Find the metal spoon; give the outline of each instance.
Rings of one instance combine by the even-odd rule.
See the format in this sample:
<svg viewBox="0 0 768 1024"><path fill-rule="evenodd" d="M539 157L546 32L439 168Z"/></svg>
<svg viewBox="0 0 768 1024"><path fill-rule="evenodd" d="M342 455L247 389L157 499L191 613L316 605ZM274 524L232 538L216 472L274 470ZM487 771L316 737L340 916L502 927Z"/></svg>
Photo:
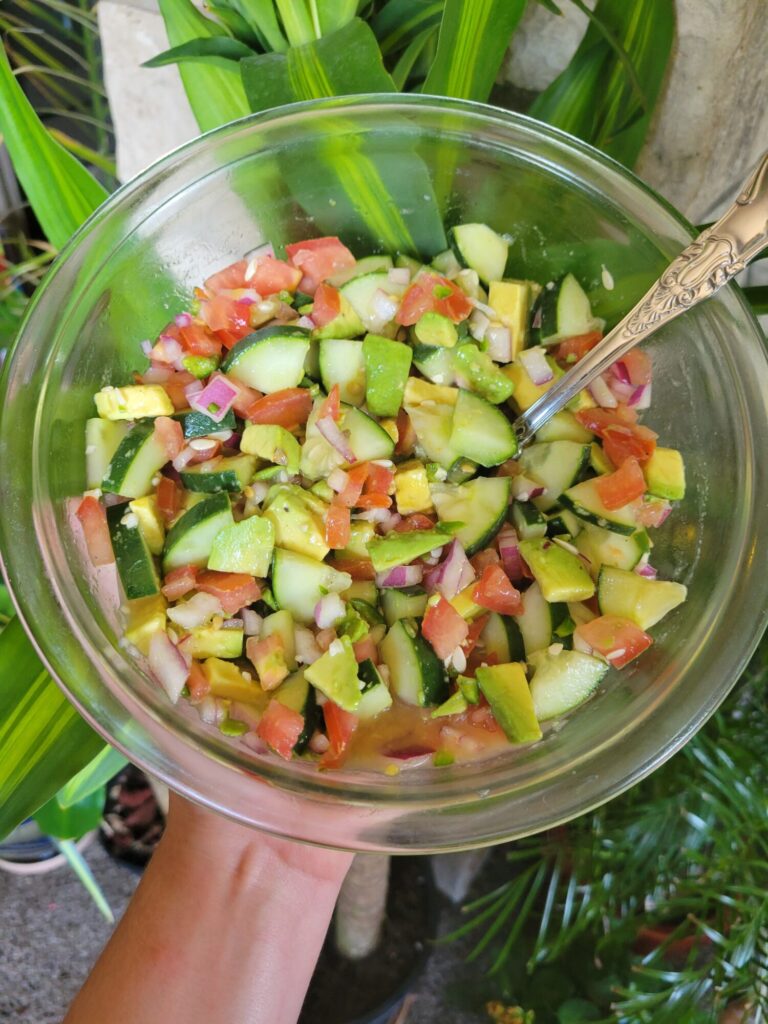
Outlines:
<svg viewBox="0 0 768 1024"><path fill-rule="evenodd" d="M768 153L766 151L733 204L720 220L700 234L670 265L646 294L612 331L513 423L520 451L533 440L535 434L550 418L622 356L665 324L711 296L736 275L768 244Z"/></svg>

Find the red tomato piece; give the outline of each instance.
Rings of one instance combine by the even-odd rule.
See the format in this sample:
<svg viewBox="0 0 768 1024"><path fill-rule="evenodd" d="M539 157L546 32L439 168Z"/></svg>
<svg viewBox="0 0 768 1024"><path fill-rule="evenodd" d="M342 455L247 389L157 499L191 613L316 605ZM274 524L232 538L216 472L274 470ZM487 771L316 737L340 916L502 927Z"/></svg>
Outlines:
<svg viewBox="0 0 768 1024"><path fill-rule="evenodd" d="M269 691L275 689L286 677L289 673L284 654L284 647L282 638L277 632L261 639L254 637L249 637L246 643L246 654L256 670L262 689Z"/></svg>
<svg viewBox="0 0 768 1024"><path fill-rule="evenodd" d="M257 735L265 742L281 757L287 760L291 759L293 750L304 728L304 718L300 713L283 705L278 701L273 699L269 703L256 729Z"/></svg>
<svg viewBox="0 0 768 1024"><path fill-rule="evenodd" d="M191 565L187 565L176 568L166 575L161 589L164 596L170 601L175 601L197 588L197 568Z"/></svg>
<svg viewBox="0 0 768 1024"><path fill-rule="evenodd" d="M606 428L603 444L604 452L615 466L619 467L628 459L633 458L640 462L646 462L656 449L656 434L648 428L638 424L631 427L619 424Z"/></svg>
<svg viewBox="0 0 768 1024"><path fill-rule="evenodd" d="M637 421L637 411L623 404L619 403L615 409L604 409L597 407L578 411L574 414L583 427L603 438L606 428L617 425L634 425Z"/></svg>
<svg viewBox="0 0 768 1024"><path fill-rule="evenodd" d="M228 332L239 339L251 332L249 317L249 304L238 301L227 295L219 294L200 304L200 315L205 324L212 332Z"/></svg>
<svg viewBox="0 0 768 1024"><path fill-rule="evenodd" d="M240 260L215 273L205 280L205 290L211 295L223 290L246 288L245 273L248 265L246 260Z"/></svg>
<svg viewBox="0 0 768 1024"><path fill-rule="evenodd" d="M356 507L364 510L389 508L392 503L392 499L389 495L377 493L368 493L360 496L355 503Z"/></svg>
<svg viewBox="0 0 768 1024"><path fill-rule="evenodd" d="M270 256L266 256L258 260L253 274L246 283L246 286L254 289L261 295L265 297L283 291L294 292L297 288L302 276L300 271L286 262Z"/></svg>
<svg viewBox="0 0 768 1024"><path fill-rule="evenodd" d="M313 321L317 327L323 327L334 320L339 315L341 308L341 295L338 289L327 283L320 283L315 291L311 316Z"/></svg>
<svg viewBox="0 0 768 1024"><path fill-rule="evenodd" d="M522 609L522 602L520 593L512 584L500 565L488 565L484 570L481 578L474 588L472 596L475 603L498 613L508 615L517 615Z"/></svg>
<svg viewBox="0 0 768 1024"><path fill-rule="evenodd" d="M620 508L642 496L646 488L643 472L636 458L628 457L614 473L597 477L595 481L595 486L601 501L606 508L612 510Z"/></svg>
<svg viewBox="0 0 768 1024"><path fill-rule="evenodd" d="M362 492L364 484L368 474L368 463L361 463L347 471L347 481L343 490L334 496L333 503L346 506L350 508L358 505Z"/></svg>
<svg viewBox="0 0 768 1024"><path fill-rule="evenodd" d="M479 640L481 634L487 623L489 618L489 614L484 614L469 624L468 633L467 637L462 646L465 655L469 656L476 646Z"/></svg>
<svg viewBox="0 0 768 1024"><path fill-rule="evenodd" d="M258 424L275 424L289 429L306 423L312 408L312 396L306 388L297 387L283 389L257 399L247 410L245 415L250 422Z"/></svg>
<svg viewBox="0 0 768 1024"><path fill-rule="evenodd" d="M491 548L486 548L477 553L470 558L470 563L478 576L482 576L487 567L491 567L500 563L500 557L497 551Z"/></svg>
<svg viewBox="0 0 768 1024"><path fill-rule="evenodd" d="M321 759L321 765L328 768L338 766L342 761L359 721L355 715L341 708L330 699L323 706L323 714L330 746L328 750Z"/></svg>
<svg viewBox="0 0 768 1024"><path fill-rule="evenodd" d="M349 573L353 580L374 580L376 575L372 562L368 559L356 558L335 558L333 561L333 567L340 571Z"/></svg>
<svg viewBox="0 0 768 1024"><path fill-rule="evenodd" d="M602 332L595 331L566 338L558 344L556 356L557 360L566 364L571 365L580 360L602 339Z"/></svg>
<svg viewBox="0 0 768 1024"><path fill-rule="evenodd" d="M154 422L154 434L159 444L164 447L169 461L173 460L180 452L184 446L184 438L181 423L166 416L157 416Z"/></svg>
<svg viewBox="0 0 768 1024"><path fill-rule="evenodd" d="M114 563L115 559L110 538L105 509L94 496L87 496L81 500L75 513L81 525L89 556L93 566L101 566Z"/></svg>
<svg viewBox="0 0 768 1024"><path fill-rule="evenodd" d="M402 406L397 415L396 424L398 439L395 448L395 454L402 455L410 454L412 451L416 442L416 434L406 410Z"/></svg>
<svg viewBox="0 0 768 1024"><path fill-rule="evenodd" d="M210 683L205 675L199 662L193 660L190 667L190 673L187 681L187 685L190 693L190 698L193 703L199 702L207 695L210 690Z"/></svg>
<svg viewBox="0 0 768 1024"><path fill-rule="evenodd" d="M193 322L190 326L179 329L179 341L186 353L197 356L208 357L220 357L222 344L218 338L211 334L203 323Z"/></svg>
<svg viewBox="0 0 768 1024"><path fill-rule="evenodd" d="M156 499L159 511L165 522L166 526L176 517L181 508L184 492L170 477L161 476L156 489Z"/></svg>
<svg viewBox="0 0 768 1024"><path fill-rule="evenodd" d="M285 246L290 263L303 272L299 286L301 291L313 296L319 284L339 271L355 267L356 259L349 249L335 236L305 240Z"/></svg>
<svg viewBox="0 0 768 1024"><path fill-rule="evenodd" d="M340 417L340 390L338 384L334 384L330 391L318 410L318 419L328 417L337 422Z"/></svg>
<svg viewBox="0 0 768 1024"><path fill-rule="evenodd" d="M465 293L452 282L438 274L426 273L420 275L407 290L403 297L400 308L395 318L397 323L406 326L414 325L426 312L435 312L447 317L455 323L459 323L471 314L473 307Z"/></svg>
<svg viewBox="0 0 768 1024"><path fill-rule="evenodd" d="M374 462L368 463L368 473L364 488L365 493L370 493L389 494L393 493L395 475L393 470L387 467Z"/></svg>
<svg viewBox="0 0 768 1024"><path fill-rule="evenodd" d="M211 594L218 599L225 614L232 616L242 608L253 603L261 597L261 588L253 577L247 574L223 572L208 570L198 576L196 586L198 590Z"/></svg>
<svg viewBox="0 0 768 1024"><path fill-rule="evenodd" d="M326 544L332 549L343 549L348 545L351 534L351 521L350 507L335 504L330 506L326 515L325 528L325 536Z"/></svg>
<svg viewBox="0 0 768 1024"><path fill-rule="evenodd" d="M370 633L352 645L355 656L357 662L360 663L368 659L375 663L378 661L378 649Z"/></svg>
<svg viewBox="0 0 768 1024"><path fill-rule="evenodd" d="M461 646L467 638L469 631L468 624L464 619L442 595L436 604L429 606L422 621L421 631L423 636L431 645L442 661L452 655L456 648Z"/></svg>
<svg viewBox="0 0 768 1024"><path fill-rule="evenodd" d="M621 668L647 649L654 642L651 637L630 620L611 615L603 615L580 625L575 629L575 635L585 642L589 647L607 660L614 668Z"/></svg>
<svg viewBox="0 0 768 1024"><path fill-rule="evenodd" d="M647 353L639 348L634 348L624 355L621 360L628 374L631 384L636 387L647 385L651 382L652 374L652 365L651 360Z"/></svg>
<svg viewBox="0 0 768 1024"><path fill-rule="evenodd" d="M397 532L407 532L423 530L431 530L435 525L434 520L425 514L416 512L405 517L395 525L394 530Z"/></svg>
<svg viewBox="0 0 768 1024"><path fill-rule="evenodd" d="M189 408L189 403L185 393L185 388L196 379L192 375L186 371L180 371L171 374L169 378L161 384L168 395L172 402L176 411L184 410Z"/></svg>

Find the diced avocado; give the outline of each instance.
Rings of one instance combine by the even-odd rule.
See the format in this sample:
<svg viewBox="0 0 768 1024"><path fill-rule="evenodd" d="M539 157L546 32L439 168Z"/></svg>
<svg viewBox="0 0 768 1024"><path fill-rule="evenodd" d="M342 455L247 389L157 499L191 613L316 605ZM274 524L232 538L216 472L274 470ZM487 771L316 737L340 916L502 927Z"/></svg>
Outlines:
<svg viewBox="0 0 768 1024"><path fill-rule="evenodd" d="M239 668L231 662L222 660L218 657L209 657L203 662L202 670L210 685L210 692L213 696L221 698L266 706L266 696L258 684L245 678Z"/></svg>
<svg viewBox="0 0 768 1024"><path fill-rule="evenodd" d="M322 518L308 503L306 494L300 486L287 484L276 487L268 499L263 518L270 520L274 528L275 545L319 560L324 559L330 549L325 540L325 530Z"/></svg>
<svg viewBox="0 0 768 1024"><path fill-rule="evenodd" d="M566 409L575 413L584 410L595 408L597 404L592 397L588 389L581 389L567 404Z"/></svg>
<svg viewBox="0 0 768 1024"><path fill-rule="evenodd" d="M110 420L136 420L147 417L170 416L174 413L174 406L166 391L159 385L130 385L122 387L103 387L94 397L99 417Z"/></svg>
<svg viewBox="0 0 768 1024"><path fill-rule="evenodd" d="M404 401L405 406L418 406L425 403L441 405L454 406L458 400L459 394L459 388L437 385L415 377L409 377L405 386Z"/></svg>
<svg viewBox="0 0 768 1024"><path fill-rule="evenodd" d="M300 446L296 438L288 430L281 426L269 424L257 424L247 423L240 444L240 448L243 453L259 457L283 467L290 472L298 472L301 452Z"/></svg>
<svg viewBox="0 0 768 1024"><path fill-rule="evenodd" d="M593 439L593 434L581 425L572 412L564 410L554 414L536 433L536 442L550 442L560 440L565 440L583 443L590 443Z"/></svg>
<svg viewBox="0 0 768 1024"><path fill-rule="evenodd" d="M150 596L160 591L160 583L154 559L139 528L138 517L123 505L114 505L107 509L107 523L118 572L126 597L130 600Z"/></svg>
<svg viewBox="0 0 768 1024"><path fill-rule="evenodd" d="M167 622L166 610L167 606L166 600L162 594L158 593L153 595L128 602L126 607L127 615L127 623L125 631L125 639L136 647L144 656L148 654L150 640L155 633L165 630Z"/></svg>
<svg viewBox="0 0 768 1024"><path fill-rule="evenodd" d="M455 324L447 317L436 312L425 312L418 320L412 328L413 338L418 342L424 345L452 348L458 342L458 332Z"/></svg>
<svg viewBox="0 0 768 1024"><path fill-rule="evenodd" d="M243 454L218 458L196 465L186 467L180 474L183 485L187 490L208 493L215 493L221 491L239 492L243 490L253 478L257 460L251 455Z"/></svg>
<svg viewBox="0 0 768 1024"><path fill-rule="evenodd" d="M267 577L275 543L275 530L271 520L261 516L255 515L236 523L227 526L216 535L207 564L209 569L226 572L246 573L258 577Z"/></svg>
<svg viewBox="0 0 768 1024"><path fill-rule="evenodd" d="M524 540L520 544L520 553L533 574L540 587L545 600L549 602L575 602L587 600L595 594L595 584L579 557L566 550L558 544L545 538Z"/></svg>
<svg viewBox="0 0 768 1024"><path fill-rule="evenodd" d="M128 423L121 421L114 421L95 417L87 420L85 425L86 485L88 489L99 488L106 473L112 458L129 429Z"/></svg>
<svg viewBox="0 0 768 1024"><path fill-rule="evenodd" d="M511 354L513 359L526 347L531 300L531 288L529 282L516 280L490 281L489 289L488 304L495 311L497 319L509 330L511 341Z"/></svg>
<svg viewBox="0 0 768 1024"><path fill-rule="evenodd" d="M673 501L682 499L685 495L685 470L682 455L678 450L667 448L657 447L643 467L648 491L653 495Z"/></svg>
<svg viewBox="0 0 768 1024"><path fill-rule="evenodd" d="M287 610L281 609L264 618L261 629L261 637L265 638L274 634L278 635L281 640L285 663L291 671L296 670L295 645L295 628L292 614Z"/></svg>
<svg viewBox="0 0 768 1024"><path fill-rule="evenodd" d="M425 465L420 460L410 460L398 466L395 473L395 492L398 510L404 516L412 513L429 511L433 506Z"/></svg>
<svg viewBox="0 0 768 1024"><path fill-rule="evenodd" d="M358 667L352 644L346 636L332 642L327 651L311 665L305 669L305 677L330 699L346 711L355 712L361 700L361 688L357 673Z"/></svg>
<svg viewBox="0 0 768 1024"><path fill-rule="evenodd" d="M218 628L214 626L202 626L194 628L191 632L190 653L192 657L200 659L211 657L231 659L243 656L244 632L242 628Z"/></svg>
<svg viewBox="0 0 768 1024"><path fill-rule="evenodd" d="M422 530L398 533L394 531L387 535L374 538L369 545L369 554L376 572L384 572L397 566L406 564L417 558L445 545L451 541L451 533L435 530Z"/></svg>
<svg viewBox="0 0 768 1024"><path fill-rule="evenodd" d="M598 579L598 600L601 613L628 619L644 630L648 630L675 608L686 600L688 588L676 582L646 578L636 573L604 565Z"/></svg>
<svg viewBox="0 0 768 1024"><path fill-rule="evenodd" d="M460 675L456 679L461 692L464 696L468 704L479 704L480 695L479 686L476 679Z"/></svg>
<svg viewBox="0 0 768 1024"><path fill-rule="evenodd" d="M508 399L514 390L514 386L512 382L488 355L470 341L457 346L453 353L453 362L456 373L465 378L471 390L476 392L491 403L498 404Z"/></svg>
<svg viewBox="0 0 768 1024"><path fill-rule="evenodd" d="M536 716L524 666L518 662L478 668L476 676L479 687L490 705L495 718L509 740L514 743L525 743L540 740L542 733Z"/></svg>
<svg viewBox="0 0 768 1024"><path fill-rule="evenodd" d="M371 414L378 416L396 416L401 406L412 359L412 351L408 345L378 335L368 334L363 342L363 355L365 363L366 402Z"/></svg>
<svg viewBox="0 0 768 1024"><path fill-rule="evenodd" d="M376 534L374 525L366 521L352 521L350 525L350 538L348 544L339 554L341 558L369 559L368 545Z"/></svg>
<svg viewBox="0 0 768 1024"><path fill-rule="evenodd" d="M333 500L335 493L325 480L316 481L310 488L309 492L316 496L321 500L327 504L330 504Z"/></svg>
<svg viewBox="0 0 768 1024"><path fill-rule="evenodd" d="M563 715L577 707L592 696L609 667L605 662L579 651L563 650L554 655L545 649L532 654L529 660L534 670L530 688L535 712L539 721L546 721Z"/></svg>
<svg viewBox="0 0 768 1024"><path fill-rule="evenodd" d="M340 303L339 313L328 323L312 332L312 337L316 339L335 338L340 339L353 338L364 333L365 329L363 323L353 307L342 291L339 293Z"/></svg>
<svg viewBox="0 0 768 1024"><path fill-rule="evenodd" d="M542 397L558 378L564 373L551 356L546 359L553 371L553 380L539 386L534 384L523 365L516 360L502 368L502 372L512 381L514 389L509 401L516 412L523 412L529 408Z"/></svg>
<svg viewBox="0 0 768 1024"><path fill-rule="evenodd" d="M129 502L129 508L137 516L139 529L150 552L154 555L158 555L162 553L165 535L165 527L164 522L159 512L155 495L151 494Z"/></svg>
<svg viewBox="0 0 768 1024"><path fill-rule="evenodd" d="M281 684L289 674L289 670L280 632L275 631L274 638L274 644L265 644L260 640L250 638L246 646L246 654L255 669L262 688L271 691Z"/></svg>
<svg viewBox="0 0 768 1024"><path fill-rule="evenodd" d="M606 455L600 444L596 442L592 442L590 446L590 466L598 475L606 474L614 472L614 467Z"/></svg>
<svg viewBox="0 0 768 1024"><path fill-rule="evenodd" d="M460 688L430 713L432 719L463 713L468 709L468 703L466 698Z"/></svg>

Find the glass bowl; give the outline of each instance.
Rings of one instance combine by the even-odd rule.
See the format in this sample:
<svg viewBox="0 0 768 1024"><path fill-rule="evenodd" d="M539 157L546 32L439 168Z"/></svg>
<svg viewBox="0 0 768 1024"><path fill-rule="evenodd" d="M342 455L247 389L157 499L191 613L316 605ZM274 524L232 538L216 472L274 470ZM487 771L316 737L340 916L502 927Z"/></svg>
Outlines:
<svg viewBox="0 0 768 1024"><path fill-rule="evenodd" d="M597 697L548 731L543 741L469 766L405 770L398 776L346 771L320 773L310 766L260 756L202 724L193 708L170 706L161 690L119 646L116 591L108 573L91 571L71 519L72 501L84 488L83 423L102 384L125 381L142 363L139 342L155 335L206 276L266 240L283 243L311 235L338 233L358 253L407 246L429 255L440 245L440 222L481 221L511 235L511 273L543 282L569 268L588 286L597 313L614 323L691 237L691 229L674 211L620 166L572 138L520 116L480 105L415 96L373 96L292 106L232 123L174 152L116 192L72 239L34 299L4 373L0 455L3 475L0 550L20 613L54 677L92 725L137 764L194 800L269 832L324 845L362 850L433 851L490 844L555 825L594 807L639 780L680 747L711 714L736 680L765 624L768 577L764 565L768 477L757 468L767 444L768 367L760 330L735 287L670 325L650 344L655 367L653 405L646 419L666 444L683 449L688 471L688 495L659 535L652 559L662 574L688 584L690 598L655 630L657 643L632 666L609 677Z"/></svg>

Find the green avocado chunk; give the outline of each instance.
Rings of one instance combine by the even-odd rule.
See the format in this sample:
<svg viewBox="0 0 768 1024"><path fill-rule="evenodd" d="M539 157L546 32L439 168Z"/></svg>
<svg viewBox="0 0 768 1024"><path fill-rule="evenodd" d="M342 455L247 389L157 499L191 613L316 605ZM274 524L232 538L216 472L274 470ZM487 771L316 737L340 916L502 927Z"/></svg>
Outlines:
<svg viewBox="0 0 768 1024"><path fill-rule="evenodd" d="M408 377L413 353L409 345L369 333L363 341L363 354L365 363L366 383L366 401L371 414L378 416L396 416L402 404L405 387Z"/></svg>
<svg viewBox="0 0 768 1024"><path fill-rule="evenodd" d="M305 677L326 696L346 711L355 712L361 700L361 686L358 677L358 667L351 641L346 636L334 641L323 655L305 669Z"/></svg>
<svg viewBox="0 0 768 1024"><path fill-rule="evenodd" d="M479 687L491 706L494 716L509 740L514 743L525 743L540 740L542 733L535 712L530 690L523 665L519 663L509 663L500 665L479 667L476 676Z"/></svg>
<svg viewBox="0 0 768 1024"><path fill-rule="evenodd" d="M208 569L226 572L245 573L262 578L268 576L275 540L275 531L271 521L260 516L253 516L224 528L216 535L208 562Z"/></svg>
<svg viewBox="0 0 768 1024"><path fill-rule="evenodd" d="M397 566L404 565L425 554L450 542L452 538L450 533L433 530L421 530L402 533L393 532L383 537L377 537L370 541L368 549L374 568L377 572L384 572Z"/></svg>

